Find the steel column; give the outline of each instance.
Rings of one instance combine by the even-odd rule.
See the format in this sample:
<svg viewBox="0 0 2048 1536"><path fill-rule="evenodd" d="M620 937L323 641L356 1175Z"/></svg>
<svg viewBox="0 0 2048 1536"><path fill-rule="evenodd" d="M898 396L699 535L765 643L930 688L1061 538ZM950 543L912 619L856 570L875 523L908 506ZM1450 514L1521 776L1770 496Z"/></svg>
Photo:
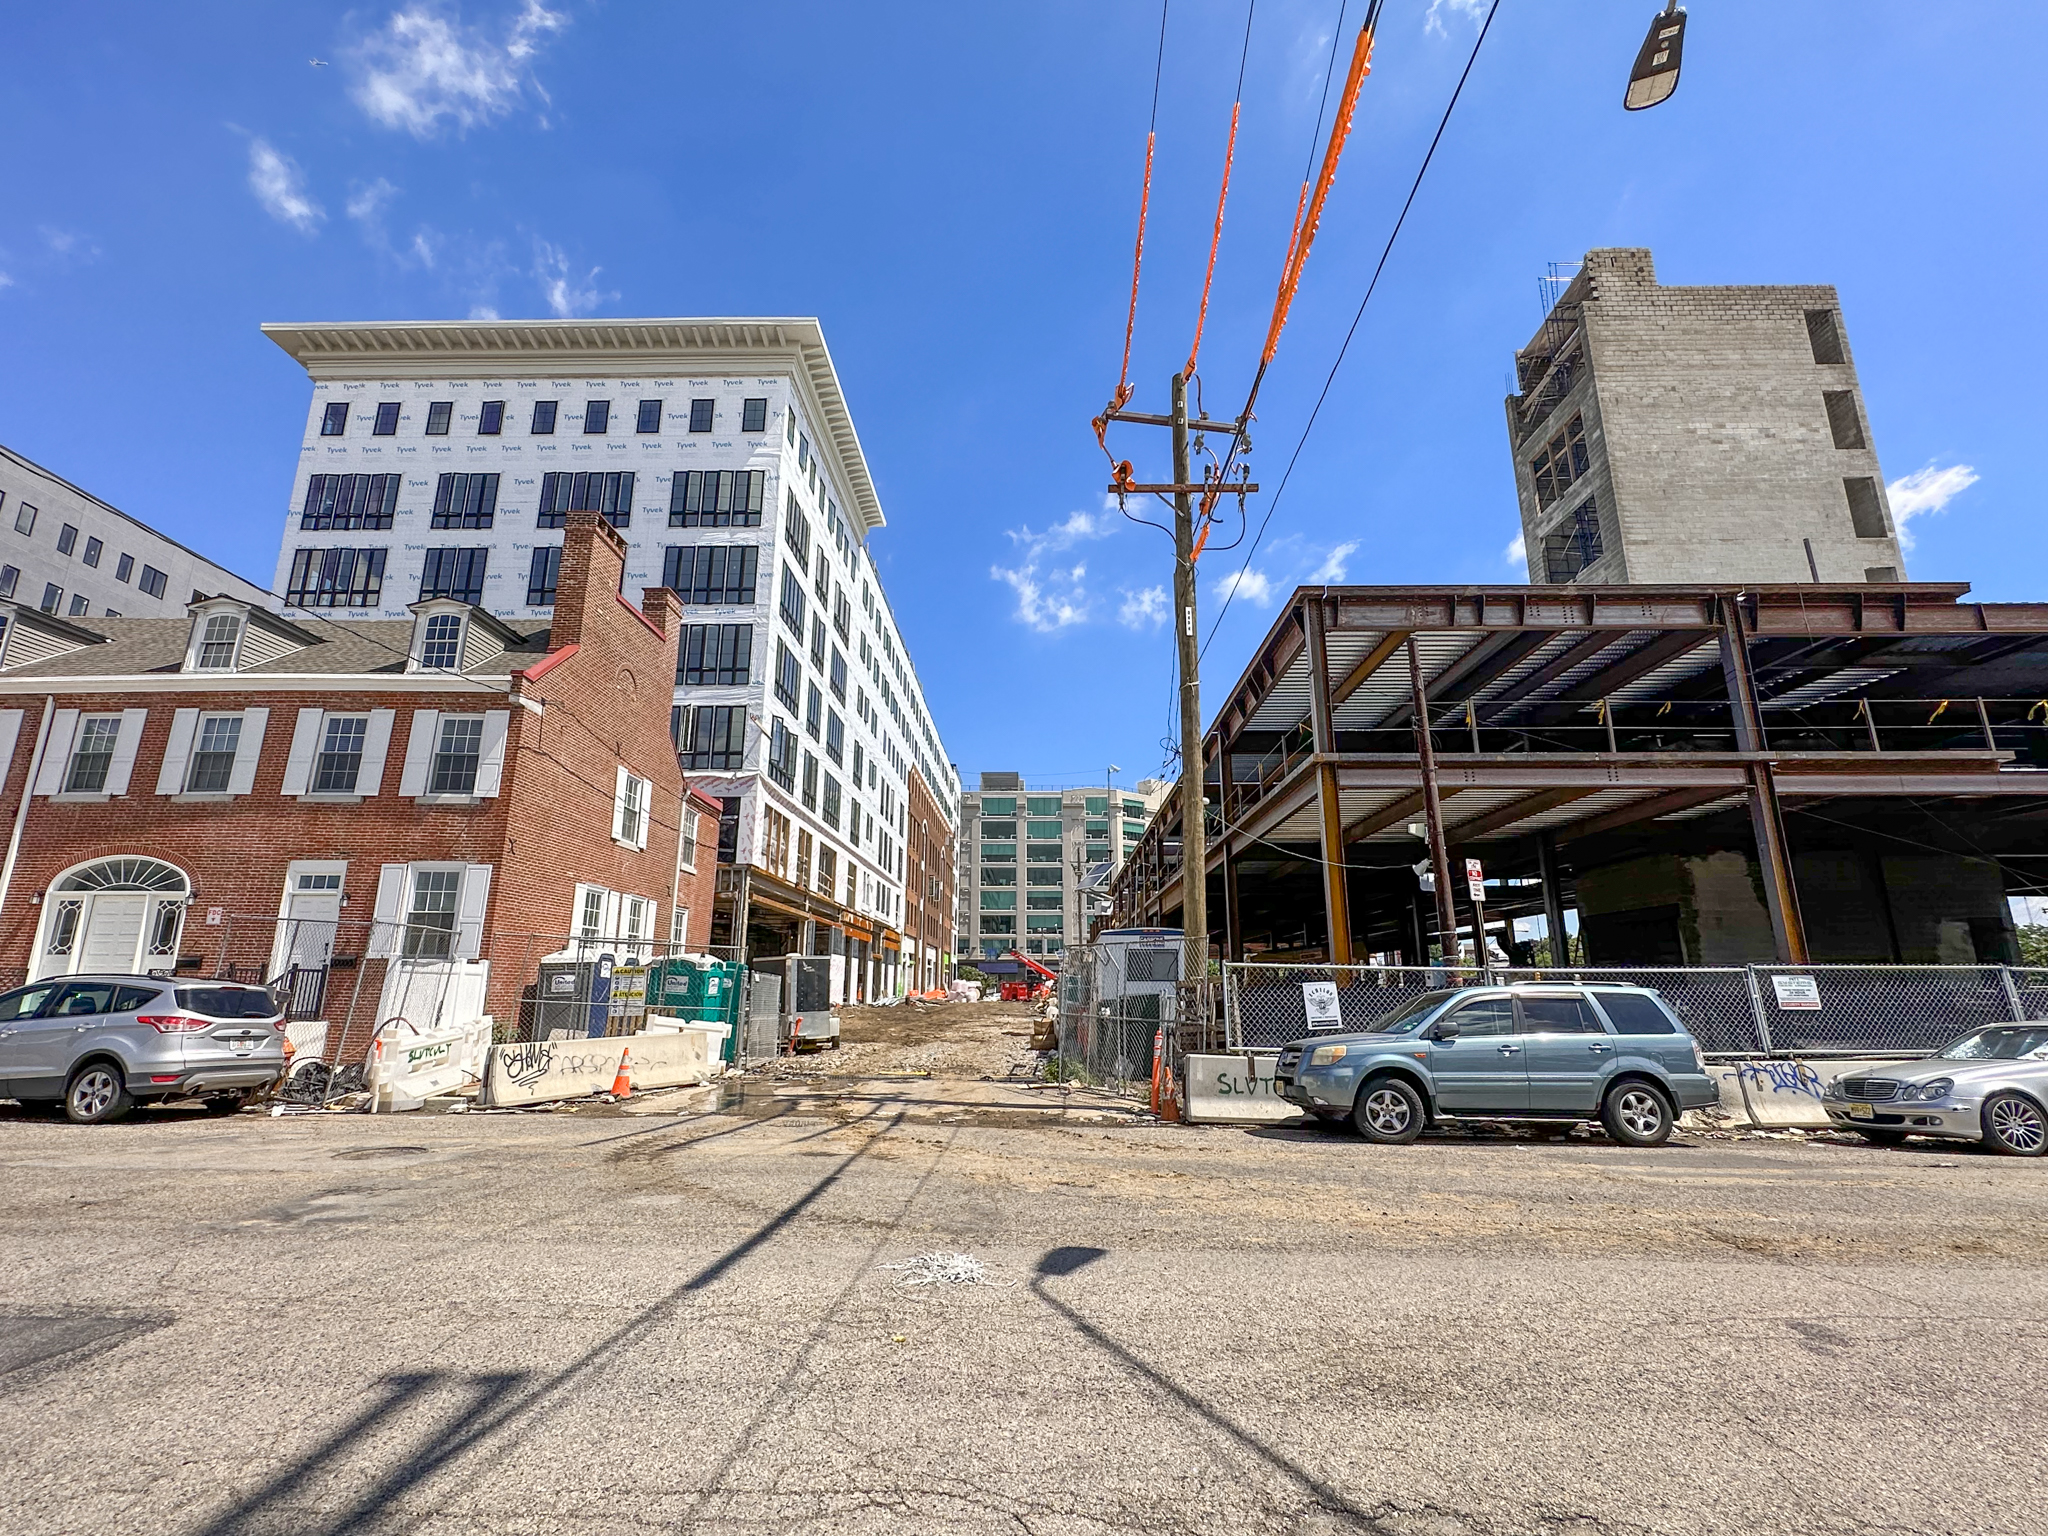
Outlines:
<svg viewBox="0 0 2048 1536"><path fill-rule="evenodd" d="M1809 964L1809 956L1773 770L1767 761L1747 765L1748 805L1778 961L1790 964ZM1723 676L1731 707L1738 751L1757 753L1769 750L1750 670L1747 629L1739 597L1727 597L1720 602L1720 645Z"/></svg>
<svg viewBox="0 0 2048 1536"><path fill-rule="evenodd" d="M1569 936L1566 929L1562 887L1554 835L1547 831L1538 834L1537 843L1538 860L1552 966L1569 965Z"/></svg>
<svg viewBox="0 0 2048 1536"><path fill-rule="evenodd" d="M1407 644L1412 686L1412 696L1427 836L1434 881L1440 940L1445 966L1457 965L1456 919L1450 882L1449 863L1427 701L1417 647L1412 635Z"/></svg>
<svg viewBox="0 0 2048 1536"><path fill-rule="evenodd" d="M1317 765L1317 792L1326 923L1330 962L1338 966L1354 963L1349 919L1344 832L1335 764L1324 760ZM1336 752L1323 601L1314 595L1304 603L1303 616L1309 667L1312 745L1317 756L1327 758Z"/></svg>

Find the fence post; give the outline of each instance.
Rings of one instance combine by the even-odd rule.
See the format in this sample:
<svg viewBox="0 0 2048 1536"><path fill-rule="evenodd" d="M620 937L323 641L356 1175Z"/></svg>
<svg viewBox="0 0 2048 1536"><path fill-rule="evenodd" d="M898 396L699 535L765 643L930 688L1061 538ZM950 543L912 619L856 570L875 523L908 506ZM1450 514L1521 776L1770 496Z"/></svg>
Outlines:
<svg viewBox="0 0 2048 1536"><path fill-rule="evenodd" d="M1751 999L1754 1018L1762 1051L1769 1055L1773 1049L1766 1008L1763 1001L1758 976L1758 968L1752 964L1744 967Z"/></svg>
<svg viewBox="0 0 2048 1536"><path fill-rule="evenodd" d="M1223 977L1225 1038L1223 1043L1226 1050L1236 1050L1242 1046L1242 1026L1239 1014L1238 981L1231 962L1225 961L1222 967Z"/></svg>
<svg viewBox="0 0 2048 1536"><path fill-rule="evenodd" d="M2011 1012L2011 1020L2016 1023L2025 1022L2024 1007L2010 966L1999 966L1999 973Z"/></svg>

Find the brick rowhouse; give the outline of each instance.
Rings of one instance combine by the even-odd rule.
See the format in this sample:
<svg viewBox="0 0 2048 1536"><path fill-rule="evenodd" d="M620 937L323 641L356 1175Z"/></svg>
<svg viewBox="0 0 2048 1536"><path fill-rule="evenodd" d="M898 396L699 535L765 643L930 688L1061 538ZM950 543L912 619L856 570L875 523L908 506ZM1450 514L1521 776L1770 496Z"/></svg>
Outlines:
<svg viewBox="0 0 2048 1536"><path fill-rule="evenodd" d="M904 887L906 895L905 935L912 972L909 985L920 991L943 986L952 978L951 940L954 918L956 810L939 802L914 766L908 776Z"/></svg>
<svg viewBox="0 0 2048 1536"><path fill-rule="evenodd" d="M400 969L488 960L487 1010L509 1023L542 955L585 939L609 940L623 958L670 939L698 948L708 939L714 863L678 837L685 818L716 817L717 803L687 792L668 730L677 631L672 593L649 588L637 607L621 594L625 543L596 513L570 518L550 625L509 623L453 598L415 603L410 620L335 621L219 597L194 601L188 618L70 620L0 604L0 810L11 836L0 878L0 965L14 979L85 971L274 974L293 964L332 968L332 983L373 998ZM329 1053L352 1054L363 1041L334 1038Z"/></svg>

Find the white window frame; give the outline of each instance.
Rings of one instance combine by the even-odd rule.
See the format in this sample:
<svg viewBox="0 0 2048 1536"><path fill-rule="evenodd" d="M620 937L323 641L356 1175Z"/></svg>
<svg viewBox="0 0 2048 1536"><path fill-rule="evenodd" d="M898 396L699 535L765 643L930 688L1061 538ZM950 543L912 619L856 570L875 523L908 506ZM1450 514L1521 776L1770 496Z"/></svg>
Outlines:
<svg viewBox="0 0 2048 1536"><path fill-rule="evenodd" d="M432 767L439 748L444 712L432 709L412 710L398 794L424 803L471 804L498 796L502 790L510 724L511 710L482 710L483 727L476 781L471 794L430 794Z"/></svg>
<svg viewBox="0 0 2048 1536"><path fill-rule="evenodd" d="M237 669L247 626L246 616L228 610L217 609L202 612L195 618L192 657L190 670L200 672L233 672ZM205 655L210 644L227 644L227 656L224 662L206 662ZM208 639L218 623L226 623L231 631L225 643Z"/></svg>
<svg viewBox="0 0 2048 1536"><path fill-rule="evenodd" d="M43 761L31 793L51 799L76 803L97 803L128 794L133 768L148 711L143 709L79 711L69 709L54 711ZM119 718L106 778L100 790L68 790L73 760L87 719ZM20 728L20 713L16 712L15 726L6 743L10 753Z"/></svg>
<svg viewBox="0 0 2048 1536"><path fill-rule="evenodd" d="M380 869L368 956L374 958L401 959L409 963L436 964L477 959L481 952L482 931L495 866L447 861L424 861L410 864L385 864ZM449 956L404 955L404 933L414 908L418 875L422 873L461 871L457 889L456 914Z"/></svg>
<svg viewBox="0 0 2048 1536"><path fill-rule="evenodd" d="M460 612L439 612L422 615L418 628L418 641L412 661L415 671L461 671L468 637L468 619ZM446 642L430 641L429 632L436 621L452 618L455 622L454 646L455 650L454 664L449 667L430 666L425 658L428 644Z"/></svg>
<svg viewBox="0 0 2048 1536"><path fill-rule="evenodd" d="M652 781L635 774L622 763L616 769L611 835L613 841L623 847L637 851L646 849L651 821Z"/></svg>
<svg viewBox="0 0 2048 1536"><path fill-rule="evenodd" d="M157 793L174 799L212 802L252 794L267 727L268 707L232 711L177 709L160 768ZM227 787L221 790L192 791L187 788L195 742L200 739L203 719L238 716L242 722Z"/></svg>

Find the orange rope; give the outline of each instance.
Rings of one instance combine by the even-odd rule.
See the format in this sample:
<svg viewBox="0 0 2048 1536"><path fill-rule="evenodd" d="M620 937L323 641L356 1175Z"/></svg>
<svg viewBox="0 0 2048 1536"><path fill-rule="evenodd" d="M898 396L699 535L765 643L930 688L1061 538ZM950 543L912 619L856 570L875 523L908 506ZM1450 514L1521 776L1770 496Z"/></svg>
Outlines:
<svg viewBox="0 0 2048 1536"><path fill-rule="evenodd" d="M1149 203L1149 191L1154 159L1155 133L1148 132L1143 186L1134 254L1132 290L1118 391L1119 404L1129 397L1128 370L1134 332L1135 316Z"/></svg>
<svg viewBox="0 0 2048 1536"><path fill-rule="evenodd" d="M1224 218L1225 206L1234 158L1234 144L1239 122L1241 103L1235 101L1226 148L1226 161L1221 183L1212 239L1193 342L1184 373L1188 378L1194 375L1206 320L1206 313Z"/></svg>
<svg viewBox="0 0 2048 1536"><path fill-rule="evenodd" d="M1319 223L1321 212L1346 140L1364 78L1370 71L1373 37L1369 23L1360 30L1347 79L1315 185L1290 247L1261 361L1264 365L1272 360Z"/></svg>

